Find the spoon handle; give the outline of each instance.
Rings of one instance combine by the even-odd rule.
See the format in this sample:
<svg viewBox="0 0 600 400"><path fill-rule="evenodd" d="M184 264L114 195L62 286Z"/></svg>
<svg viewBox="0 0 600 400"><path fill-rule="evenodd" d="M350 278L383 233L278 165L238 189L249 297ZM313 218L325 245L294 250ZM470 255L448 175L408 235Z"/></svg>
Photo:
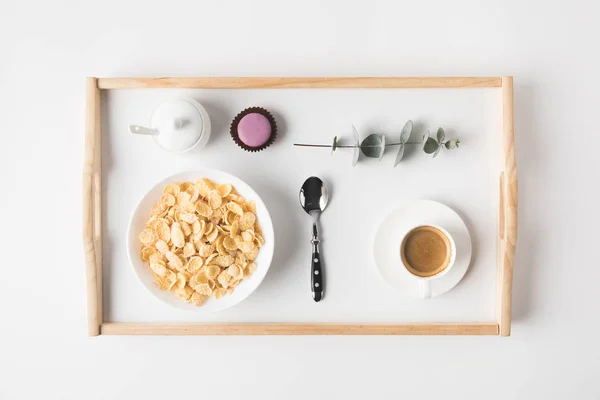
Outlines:
<svg viewBox="0 0 600 400"><path fill-rule="evenodd" d="M319 250L319 245L320 241L318 236L318 232L317 223L313 222L312 237L311 241L312 245L311 270L311 285L312 295L315 302L319 302L323 298L324 290L323 282L322 265L321 258Z"/></svg>

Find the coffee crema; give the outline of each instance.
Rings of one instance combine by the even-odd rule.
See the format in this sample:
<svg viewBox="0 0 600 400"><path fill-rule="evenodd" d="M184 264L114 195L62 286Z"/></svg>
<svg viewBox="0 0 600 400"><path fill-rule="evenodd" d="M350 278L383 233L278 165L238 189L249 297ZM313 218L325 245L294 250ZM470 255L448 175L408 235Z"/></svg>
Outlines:
<svg viewBox="0 0 600 400"><path fill-rule="evenodd" d="M420 277L430 277L438 274L443 271L449 266L452 255L452 250L450 240L443 231L431 226L419 226L410 231L403 240L400 247L400 253L402 261L408 270L413 274Z"/></svg>

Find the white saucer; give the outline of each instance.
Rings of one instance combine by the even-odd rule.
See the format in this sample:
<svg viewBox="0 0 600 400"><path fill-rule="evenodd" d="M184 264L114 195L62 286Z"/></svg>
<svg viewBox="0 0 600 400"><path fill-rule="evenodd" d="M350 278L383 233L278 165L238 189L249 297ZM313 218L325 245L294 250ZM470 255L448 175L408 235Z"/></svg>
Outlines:
<svg viewBox="0 0 600 400"><path fill-rule="evenodd" d="M448 291L457 285L465 274L470 264L472 248L468 229L461 217L453 210L445 205L431 200L420 200L410 205L399 207L386 217L381 223L377 229L373 239L372 250L376 267L384 280L407 296L420 299L421 297L419 282L402 266L400 258L400 243L405 234L416 225L435 225L444 228L452 237L456 244L456 256L455 263L451 270L444 276L431 281L431 291L432 297L438 296Z"/></svg>

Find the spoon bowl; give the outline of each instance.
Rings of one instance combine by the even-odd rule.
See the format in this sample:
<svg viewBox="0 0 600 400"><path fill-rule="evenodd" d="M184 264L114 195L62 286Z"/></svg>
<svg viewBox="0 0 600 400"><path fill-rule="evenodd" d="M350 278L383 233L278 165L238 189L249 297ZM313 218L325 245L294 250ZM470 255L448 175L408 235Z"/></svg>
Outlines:
<svg viewBox="0 0 600 400"><path fill-rule="evenodd" d="M328 201L328 194L327 189L320 178L314 176L307 179L302 186L300 193L300 203L303 209L310 215L317 218L327 205Z"/></svg>
<svg viewBox="0 0 600 400"><path fill-rule="evenodd" d="M320 178L312 176L307 179L302 186L299 195L300 203L302 207L312 218L312 237L311 242L312 246L311 269L311 289L313 298L315 302L321 301L324 295L323 274L323 266L319 248L320 238L319 240L318 220L320 215L326 207L328 202L328 192L325 185Z"/></svg>

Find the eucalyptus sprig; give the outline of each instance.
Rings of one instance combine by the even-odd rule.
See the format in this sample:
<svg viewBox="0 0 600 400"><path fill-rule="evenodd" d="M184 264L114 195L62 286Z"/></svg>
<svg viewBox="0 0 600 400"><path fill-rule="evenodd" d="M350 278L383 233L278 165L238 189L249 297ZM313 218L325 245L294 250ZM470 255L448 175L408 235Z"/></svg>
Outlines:
<svg viewBox="0 0 600 400"><path fill-rule="evenodd" d="M431 137L429 130L424 136L422 142L411 142L409 141L413 128L413 124L410 119L404 126L400 134L398 143L386 143L386 136L383 134L371 134L361 141L356 128L352 125L354 145L342 145L338 144L338 137L334 136L332 145L295 143L294 146L331 148L331 155L339 148L354 148L353 167L357 164L361 153L368 158L376 158L381 160L387 147L395 146L399 146L397 154L394 163L395 168L403 158L406 145L421 144L424 152L427 154L433 154L434 159L438 154L442 147L449 150L459 147L460 141L459 139L446 140L445 133L442 127L438 128L436 138Z"/></svg>
<svg viewBox="0 0 600 400"><path fill-rule="evenodd" d="M434 159L441 149L443 147L449 150L451 149L458 148L461 140L457 139L449 140L445 141L445 134L444 129L440 127L437 132L437 139L430 137L430 133L429 131L424 135L423 140L423 149L425 153L429 154L433 154Z"/></svg>

